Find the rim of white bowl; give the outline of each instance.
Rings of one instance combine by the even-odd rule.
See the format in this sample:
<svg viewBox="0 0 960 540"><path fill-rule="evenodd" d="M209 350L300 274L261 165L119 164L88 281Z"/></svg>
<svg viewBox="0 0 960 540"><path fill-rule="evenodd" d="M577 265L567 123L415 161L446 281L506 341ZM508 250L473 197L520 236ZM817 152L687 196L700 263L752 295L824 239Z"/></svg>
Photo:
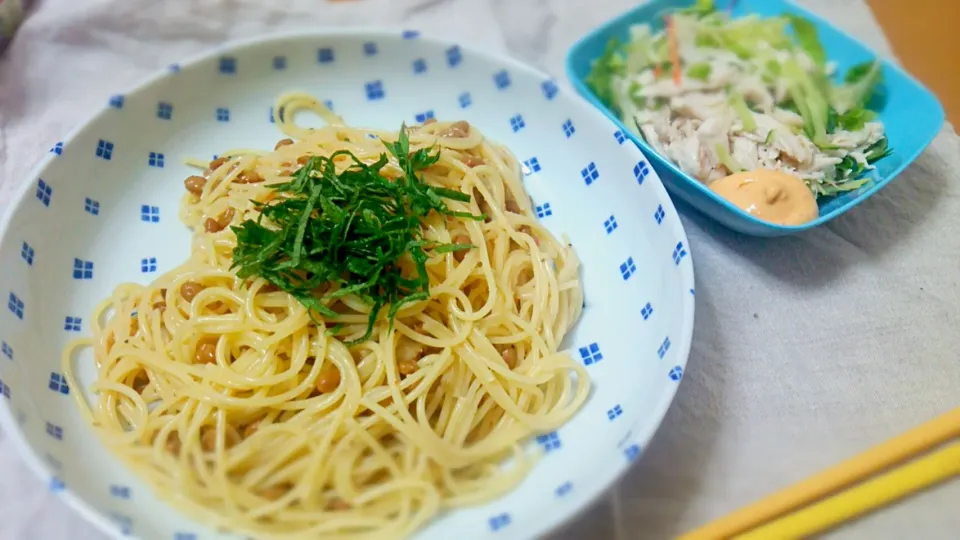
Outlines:
<svg viewBox="0 0 960 540"><path fill-rule="evenodd" d="M333 36L355 36L402 37L405 32L416 31L418 40L443 47L456 45L472 55L522 71L546 81L556 81L556 78L508 55L484 50L478 44L458 42L432 36L422 31L394 26L353 26L345 28L324 28L268 33L251 38L232 40L190 56L183 61L170 64L186 67L214 58L226 52L279 40ZM686 373L686 368L692 344L695 309L694 295L683 295L681 328L682 332L676 366L682 367L684 377L664 393L643 425L643 431L632 434L640 445L640 458L645 452L646 446L660 427ZM632 462L626 461L618 468L610 481L592 489L566 514L547 515L534 535L541 537L554 533L579 518L619 483L638 458ZM11 440L16 451L41 482L51 476L49 470L25 438L10 406L5 401L0 401L0 426ZM71 508L109 537L119 539L131 537L121 534L105 514L77 495L68 487L56 494ZM655 190L662 204L671 211L671 225L679 241L683 242L689 252L690 263L684 267L689 274L689 280L681 280L694 286L693 252L677 211L660 178L656 176ZM16 190L0 220L0 248L2 246L14 213L24 201L33 186L31 182L25 180ZM616 128L616 124L606 115L577 93L558 85L556 90L571 100L580 111ZM128 95L143 91L155 83L173 75L169 64L131 86L124 94ZM63 137L63 142L69 142L107 110L107 106L102 106L74 127ZM30 170L29 178L36 178L53 158L48 154ZM623 151L634 153L642 159L646 159L636 145L623 145Z"/></svg>

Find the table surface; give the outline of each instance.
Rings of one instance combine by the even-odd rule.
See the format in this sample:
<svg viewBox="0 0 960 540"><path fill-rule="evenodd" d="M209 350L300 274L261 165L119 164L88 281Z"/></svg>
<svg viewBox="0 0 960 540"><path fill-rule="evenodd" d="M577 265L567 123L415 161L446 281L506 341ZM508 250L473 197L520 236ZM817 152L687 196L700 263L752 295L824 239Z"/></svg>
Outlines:
<svg viewBox="0 0 960 540"><path fill-rule="evenodd" d="M697 278L696 332L686 376L661 428L635 467L609 495L553 538L665 539L695 527L907 429L960 404L960 287L958 265L960 258L960 141L949 124L926 152L898 180L850 214L799 238L751 239L725 230L685 207L679 208L691 243ZM324 5L312 0L288 0L282 4L256 0L184 0L159 4L146 0L45 0L22 27L0 64L0 210L46 150L116 91L127 88L152 71L224 41L265 32L331 24L399 25L506 52L564 79L562 67L564 53L578 36L636 3L630 0L375 0ZM50 493L23 465L7 437L0 433L0 539L104 538ZM953 482L829 534L833 538L954 540L960 530L960 482ZM803 3L887 55L891 49L863 0L807 0Z"/></svg>

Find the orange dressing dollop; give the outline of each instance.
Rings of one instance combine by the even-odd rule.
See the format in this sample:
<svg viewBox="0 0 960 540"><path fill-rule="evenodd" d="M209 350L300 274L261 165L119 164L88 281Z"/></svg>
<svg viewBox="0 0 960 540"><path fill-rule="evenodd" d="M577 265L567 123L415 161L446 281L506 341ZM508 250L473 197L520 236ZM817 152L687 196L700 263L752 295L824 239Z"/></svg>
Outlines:
<svg viewBox="0 0 960 540"><path fill-rule="evenodd" d="M798 225L818 218L819 212L815 197L802 179L786 172L766 169L758 169L753 171L739 172L717 180L710 184L709 188L733 204L760 219L780 225Z"/></svg>

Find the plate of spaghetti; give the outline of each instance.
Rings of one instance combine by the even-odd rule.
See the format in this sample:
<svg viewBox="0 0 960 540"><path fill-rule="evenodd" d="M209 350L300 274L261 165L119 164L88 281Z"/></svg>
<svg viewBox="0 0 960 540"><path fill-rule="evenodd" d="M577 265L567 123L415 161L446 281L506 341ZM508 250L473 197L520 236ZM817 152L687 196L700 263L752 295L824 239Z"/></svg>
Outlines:
<svg viewBox="0 0 960 540"><path fill-rule="evenodd" d="M660 423L683 375L693 330L694 290L690 248L674 208L644 156L608 120L545 75L511 60L407 32L339 30L261 38L231 45L171 67L128 92L107 96L102 111L51 149L0 224L0 288L8 302L0 317L0 421L33 470L76 510L111 536L150 539L357 539L536 538L558 527L611 486L638 457Z"/></svg>

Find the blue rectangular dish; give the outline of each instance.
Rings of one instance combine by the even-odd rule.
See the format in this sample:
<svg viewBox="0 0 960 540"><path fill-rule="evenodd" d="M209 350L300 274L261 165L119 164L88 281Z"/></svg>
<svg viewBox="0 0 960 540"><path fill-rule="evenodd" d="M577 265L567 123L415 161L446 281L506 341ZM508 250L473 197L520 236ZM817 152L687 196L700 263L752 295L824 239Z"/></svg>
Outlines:
<svg viewBox="0 0 960 540"><path fill-rule="evenodd" d="M630 25L646 23L656 28L662 27L662 15L671 10L692 5L695 0L652 0L606 23L575 43L566 56L566 71L575 89L584 97L608 116L642 149L670 193L729 228L754 236L780 236L793 234L822 225L851 209L881 189L918 157L940 131L944 121L944 110L935 96L919 82L896 65L882 59L884 101L878 109L879 119L884 125L893 154L877 162L875 171L871 172L873 180L856 190L838 196L819 199L820 213L816 220L797 226L776 225L756 218L718 196L703 184L657 153L640 137L635 135L592 91L585 82L594 61L601 56L610 39L627 40ZM816 28L828 59L836 62L841 73L850 67L879 56L863 44L814 14L785 0L739 0L732 12L733 17L753 13L763 16L790 14L802 16L810 21Z"/></svg>

